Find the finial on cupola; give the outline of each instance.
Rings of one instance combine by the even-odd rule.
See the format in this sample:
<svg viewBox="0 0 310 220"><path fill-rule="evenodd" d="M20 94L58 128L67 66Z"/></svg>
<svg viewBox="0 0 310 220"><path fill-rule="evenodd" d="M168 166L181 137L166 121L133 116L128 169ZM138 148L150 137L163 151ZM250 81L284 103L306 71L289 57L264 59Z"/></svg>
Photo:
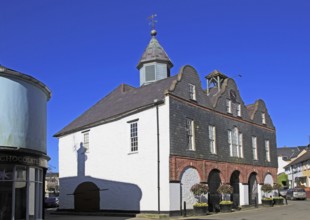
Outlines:
<svg viewBox="0 0 310 220"><path fill-rule="evenodd" d="M147 18L150 20L149 25L150 25L152 29L151 32L151 36L154 37L157 35L157 31L155 29L155 25L157 22L157 20L155 20L155 17L157 17L157 14L153 14Z"/></svg>

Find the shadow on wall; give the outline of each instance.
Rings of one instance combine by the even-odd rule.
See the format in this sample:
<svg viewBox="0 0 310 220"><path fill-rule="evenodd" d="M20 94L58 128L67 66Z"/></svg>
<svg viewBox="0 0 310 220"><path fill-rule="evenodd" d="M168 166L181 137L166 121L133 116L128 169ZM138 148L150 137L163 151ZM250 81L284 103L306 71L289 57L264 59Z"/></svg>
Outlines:
<svg viewBox="0 0 310 220"><path fill-rule="evenodd" d="M77 176L73 177L60 178L60 209L67 210L71 210L84 212L107 211L121 211L140 212L140 202L142 195L142 191L138 186L134 184L104 179L94 178L90 176L85 176L85 162L87 159L86 150L81 143L77 153L77 168L78 166ZM110 169L112 168L100 166L99 163L97 173L100 173L100 169Z"/></svg>

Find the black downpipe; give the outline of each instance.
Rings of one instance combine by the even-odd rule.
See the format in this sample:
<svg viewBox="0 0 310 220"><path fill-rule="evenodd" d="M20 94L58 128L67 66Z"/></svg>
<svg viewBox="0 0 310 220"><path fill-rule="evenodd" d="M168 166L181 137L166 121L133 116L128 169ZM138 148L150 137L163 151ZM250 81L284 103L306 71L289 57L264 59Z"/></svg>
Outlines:
<svg viewBox="0 0 310 220"><path fill-rule="evenodd" d="M161 213L160 208L160 143L159 122L159 110L158 105L164 102L162 101L158 101L157 99L153 101L156 106L156 111L157 129L157 183L158 201L158 214L160 214Z"/></svg>

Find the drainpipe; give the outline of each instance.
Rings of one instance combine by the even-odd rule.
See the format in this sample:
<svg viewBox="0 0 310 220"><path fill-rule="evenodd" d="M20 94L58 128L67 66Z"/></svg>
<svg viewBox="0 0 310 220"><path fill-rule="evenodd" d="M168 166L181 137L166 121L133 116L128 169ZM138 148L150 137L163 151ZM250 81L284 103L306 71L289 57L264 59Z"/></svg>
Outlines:
<svg viewBox="0 0 310 220"><path fill-rule="evenodd" d="M161 213L160 208L160 141L159 124L159 110L158 106L159 104L163 104L164 102L163 100L159 100L155 99L154 102L155 107L156 105L156 114L157 132L157 185L158 203L158 214L160 214Z"/></svg>

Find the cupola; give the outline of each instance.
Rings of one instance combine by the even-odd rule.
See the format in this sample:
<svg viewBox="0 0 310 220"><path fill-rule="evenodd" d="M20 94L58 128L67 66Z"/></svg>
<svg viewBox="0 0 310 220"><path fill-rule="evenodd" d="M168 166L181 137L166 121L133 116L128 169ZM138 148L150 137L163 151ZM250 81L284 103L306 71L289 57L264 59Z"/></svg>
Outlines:
<svg viewBox="0 0 310 220"><path fill-rule="evenodd" d="M226 78L228 78L227 76L216 70L215 70L209 74L205 77L207 80L207 94L208 96L211 92L212 89L214 94L218 93L221 89L223 83Z"/></svg>
<svg viewBox="0 0 310 220"><path fill-rule="evenodd" d="M170 77L170 70L173 66L173 65L167 54L156 38L157 32L154 27L154 19L153 22L153 27L151 33L151 39L142 56L137 66L137 67L140 72L140 86L145 85L165 78ZM151 17L154 18L154 16Z"/></svg>

